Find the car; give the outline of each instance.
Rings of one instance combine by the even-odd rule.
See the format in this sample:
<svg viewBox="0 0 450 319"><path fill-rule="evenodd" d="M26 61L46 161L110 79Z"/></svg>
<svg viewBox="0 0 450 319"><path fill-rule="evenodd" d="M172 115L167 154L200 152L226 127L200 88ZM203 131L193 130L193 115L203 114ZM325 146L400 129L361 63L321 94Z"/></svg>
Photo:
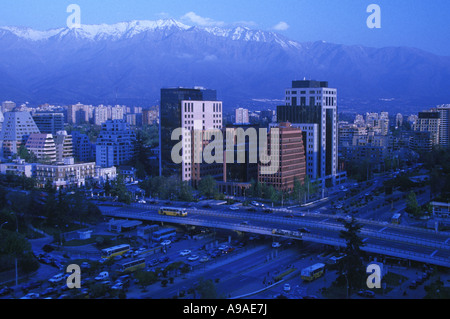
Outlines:
<svg viewBox="0 0 450 319"><path fill-rule="evenodd" d="M222 251L222 252L226 254L227 253L229 253L235 250L236 249L232 247L228 247L228 248Z"/></svg>
<svg viewBox="0 0 450 319"><path fill-rule="evenodd" d="M40 297L41 296L37 293L28 293L28 294L24 296L21 298L19 299L36 299Z"/></svg>
<svg viewBox="0 0 450 319"><path fill-rule="evenodd" d="M179 254L182 256L186 256L192 253L190 252L192 251L185 249L187 250L182 250Z"/></svg>
<svg viewBox="0 0 450 319"><path fill-rule="evenodd" d="M163 258L162 256L159 260L159 263L164 263L169 261L169 257L165 256Z"/></svg>
<svg viewBox="0 0 450 319"><path fill-rule="evenodd" d="M1 290L0 288L0 296L4 296L9 294L13 292L14 290L10 287L5 286L5 288L4 286Z"/></svg>
<svg viewBox="0 0 450 319"><path fill-rule="evenodd" d="M163 246L167 246L171 244L171 241L169 240L165 240L161 242L162 247Z"/></svg>
<svg viewBox="0 0 450 319"><path fill-rule="evenodd" d="M271 214L269 213L273 213L273 210L269 208L265 208L263 211L263 212Z"/></svg>
<svg viewBox="0 0 450 319"><path fill-rule="evenodd" d="M273 242L272 245L273 248L277 248L281 247L281 244L278 242Z"/></svg>
<svg viewBox="0 0 450 319"><path fill-rule="evenodd" d="M284 291L287 292L291 290L291 288L290 284L286 283L283 288Z"/></svg>
<svg viewBox="0 0 450 319"><path fill-rule="evenodd" d="M255 201L252 201L251 204L252 205L257 207L261 205L257 202Z"/></svg>
<svg viewBox="0 0 450 319"><path fill-rule="evenodd" d="M153 259L155 260L151 260L149 264L150 267L153 267L159 264L159 260Z"/></svg>
<svg viewBox="0 0 450 319"><path fill-rule="evenodd" d="M139 200L138 203L141 204L146 204L146 201L144 200Z"/></svg>
<svg viewBox="0 0 450 319"><path fill-rule="evenodd" d="M42 291L42 296L47 296L57 292L57 289L52 287L48 287L50 288L45 289L43 293Z"/></svg>
<svg viewBox="0 0 450 319"><path fill-rule="evenodd" d="M96 281L100 281L105 279L109 277L109 273L107 272L102 272L97 276L95 278Z"/></svg>
<svg viewBox="0 0 450 319"><path fill-rule="evenodd" d="M364 297L373 298L375 297L375 293L373 291L367 290L360 290L358 293L359 296Z"/></svg>
<svg viewBox="0 0 450 319"><path fill-rule="evenodd" d="M307 228L299 228L298 231L302 233L311 233L311 231Z"/></svg>
<svg viewBox="0 0 450 319"><path fill-rule="evenodd" d="M291 214L286 214L282 217L288 218L292 218L295 216Z"/></svg>
<svg viewBox="0 0 450 319"><path fill-rule="evenodd" d="M232 210L236 210L234 211L239 210L239 207L235 206L234 206L230 206L229 209Z"/></svg>
<svg viewBox="0 0 450 319"><path fill-rule="evenodd" d="M61 274L58 274L49 279L49 282L52 283L56 283L61 281L65 278L65 274L63 273L59 273Z"/></svg>
<svg viewBox="0 0 450 319"><path fill-rule="evenodd" d="M243 221L242 220L241 225L247 225L250 223L247 221Z"/></svg>
<svg viewBox="0 0 450 319"><path fill-rule="evenodd" d="M83 262L81 265L81 268L84 269L89 269L91 268L91 264L87 262Z"/></svg>
<svg viewBox="0 0 450 319"><path fill-rule="evenodd" d="M198 257L200 256L194 255L193 255L187 258L189 259L187 260L191 261L195 261L200 258Z"/></svg>
<svg viewBox="0 0 450 319"><path fill-rule="evenodd" d="M217 248L221 251L228 249L229 246L227 245L221 245Z"/></svg>
<svg viewBox="0 0 450 319"><path fill-rule="evenodd" d="M111 289L116 290L118 290L123 289L124 285L122 282L119 282L115 284L111 287Z"/></svg>
<svg viewBox="0 0 450 319"><path fill-rule="evenodd" d="M204 263L205 262L209 261L209 258L207 256L203 256L200 260L200 262Z"/></svg>

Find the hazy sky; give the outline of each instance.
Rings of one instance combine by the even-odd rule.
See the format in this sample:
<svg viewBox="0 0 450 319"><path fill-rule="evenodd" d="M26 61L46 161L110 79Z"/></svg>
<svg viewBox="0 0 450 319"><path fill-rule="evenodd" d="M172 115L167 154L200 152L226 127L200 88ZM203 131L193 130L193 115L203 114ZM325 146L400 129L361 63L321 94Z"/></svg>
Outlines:
<svg viewBox="0 0 450 319"><path fill-rule="evenodd" d="M76 4L81 7L81 24L106 24L135 20L154 20L162 18L173 18L189 25L202 25L227 27L241 25L252 28L278 32L290 38L301 42L321 40L334 43L379 47L392 46L406 46L419 48L436 54L450 56L450 0L444 0L316 0L136 0L0 0L0 26L26 26L41 30L64 27L69 14L66 10L69 4ZM365 11L370 4L377 4L381 9L381 29L368 29L366 21L370 14Z"/></svg>

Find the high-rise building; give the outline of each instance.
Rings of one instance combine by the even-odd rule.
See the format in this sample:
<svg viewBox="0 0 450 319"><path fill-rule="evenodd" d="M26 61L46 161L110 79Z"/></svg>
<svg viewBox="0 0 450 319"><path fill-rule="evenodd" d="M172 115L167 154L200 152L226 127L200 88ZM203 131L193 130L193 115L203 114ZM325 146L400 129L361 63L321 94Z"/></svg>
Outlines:
<svg viewBox="0 0 450 319"><path fill-rule="evenodd" d="M161 89L161 97L159 114L160 116L160 147L159 170L161 176L175 176L180 179L188 179L192 177L192 171L193 167L187 167L191 161L191 154L187 154L182 164L175 164L172 158L172 151L179 142L179 135L172 141L172 135L176 129L194 130L204 130L222 127L222 102L217 101L217 91L198 87L192 88L183 88L179 87ZM194 141L187 136L183 142L185 151L189 147L187 143ZM183 170L191 168L190 172Z"/></svg>
<svg viewBox="0 0 450 319"><path fill-rule="evenodd" d="M317 124L318 128L319 152L317 158L317 163L308 166L317 166L317 176L314 180L320 180L325 187L327 180L329 185L336 185L338 174L338 138L337 115L337 89L328 87L328 82L323 82L308 80L302 81L292 81L292 88L287 89L285 93L285 99L286 105L277 107L277 119L278 123L287 122L298 124Z"/></svg>
<svg viewBox="0 0 450 319"><path fill-rule="evenodd" d="M73 152L75 159L79 162L92 162L95 158L95 144L91 143L88 136L77 131L71 131L73 147Z"/></svg>
<svg viewBox="0 0 450 319"><path fill-rule="evenodd" d="M449 147L450 145L450 104L446 104L448 105L441 105L436 108L440 115L440 125L439 140L439 144L444 147Z"/></svg>
<svg viewBox="0 0 450 319"><path fill-rule="evenodd" d="M64 130L64 113L36 113L33 115L33 119L38 127L41 133L45 133L55 135L59 131Z"/></svg>
<svg viewBox="0 0 450 319"><path fill-rule="evenodd" d="M245 124L250 123L249 118L249 113L248 109L240 108L239 108L235 110L235 123L238 124Z"/></svg>
<svg viewBox="0 0 450 319"><path fill-rule="evenodd" d="M55 141L56 151L56 159L58 162L62 162L67 158L72 158L73 156L73 145L72 136L67 134L67 131L58 131L54 137Z"/></svg>
<svg viewBox="0 0 450 319"><path fill-rule="evenodd" d="M134 131L130 127L124 120L109 120L104 123L97 139L96 148L96 162L98 166L105 167L119 166L125 164L133 158L134 152L136 136Z"/></svg>
<svg viewBox="0 0 450 319"><path fill-rule="evenodd" d="M68 123L73 124L77 124L88 123L90 119L92 116L92 108L88 105L84 105L80 103L73 105L69 105L67 108L67 119Z"/></svg>
<svg viewBox="0 0 450 319"><path fill-rule="evenodd" d="M30 135L25 145L29 152L33 153L37 158L39 160L49 164L56 162L56 148L55 141L52 134L39 133L35 133Z"/></svg>
<svg viewBox="0 0 450 319"><path fill-rule="evenodd" d="M303 143L303 135L301 129L299 128L292 127L290 123L279 123L278 126L272 126L270 131L277 129L279 130L279 138L276 142L279 146L279 153L277 157L279 159L278 170L270 174L263 174L261 168L268 165L259 164L259 182L265 184L273 186L277 190L287 192L293 191L295 182L297 181L303 184L306 174L306 166L305 153ZM267 146L268 144L268 149L272 149L271 145L272 141L271 132L269 132ZM271 154L272 158L275 154ZM269 165L273 165L273 163L269 163Z"/></svg>
<svg viewBox="0 0 450 319"><path fill-rule="evenodd" d="M418 118L416 122L413 126L413 130L419 132L430 132L430 136L432 145L438 145L440 142L441 122L440 113L436 111L430 111L426 112L421 112L418 114ZM426 139L426 135L416 135L418 140L424 141ZM417 141L414 145L419 143Z"/></svg>
<svg viewBox="0 0 450 319"><path fill-rule="evenodd" d="M4 120L1 131L0 136L0 141L1 145L0 150L0 158L7 158L12 156L18 153L20 146L25 144L29 136L34 133L40 133L39 128L38 128L29 112L6 112L4 115Z"/></svg>
<svg viewBox="0 0 450 319"><path fill-rule="evenodd" d="M100 126L108 120L108 107L101 105L99 106L97 106L94 110L94 124Z"/></svg>

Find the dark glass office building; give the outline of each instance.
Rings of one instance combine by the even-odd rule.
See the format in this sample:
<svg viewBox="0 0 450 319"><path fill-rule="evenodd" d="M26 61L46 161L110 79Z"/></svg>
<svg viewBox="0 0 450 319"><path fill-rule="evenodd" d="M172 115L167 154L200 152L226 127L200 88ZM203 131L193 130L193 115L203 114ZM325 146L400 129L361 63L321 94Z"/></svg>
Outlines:
<svg viewBox="0 0 450 319"><path fill-rule="evenodd" d="M181 164L176 164L172 161L171 154L173 147L180 141L172 141L171 137L174 130L182 127L182 107L181 102L190 100L195 101L217 101L217 94L216 90L200 88L167 88L161 89L160 113L160 157L159 168L160 176L174 176L181 177L182 173L182 168Z"/></svg>

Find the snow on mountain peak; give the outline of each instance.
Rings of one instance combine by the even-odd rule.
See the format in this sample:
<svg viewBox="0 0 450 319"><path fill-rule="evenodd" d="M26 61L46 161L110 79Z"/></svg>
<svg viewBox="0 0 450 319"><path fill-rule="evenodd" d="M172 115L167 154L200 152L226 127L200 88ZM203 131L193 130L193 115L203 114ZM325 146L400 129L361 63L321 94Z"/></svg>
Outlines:
<svg viewBox="0 0 450 319"><path fill-rule="evenodd" d="M157 21L141 20L135 20L128 22L123 22L114 24L82 25L78 28L66 28L54 29L46 31L40 31L29 28L15 27L0 27L0 30L8 31L23 39L34 41L39 41L48 39L54 37L62 38L69 35L75 36L76 38L94 40L115 40L123 38L130 38L143 32L170 29L174 28L181 31L190 30L204 31L216 36L229 38L235 41L268 42L275 42L283 47L298 46L298 43L286 39L276 33L258 30L253 30L246 27L238 26L233 28L188 26L174 19L156 20Z"/></svg>

